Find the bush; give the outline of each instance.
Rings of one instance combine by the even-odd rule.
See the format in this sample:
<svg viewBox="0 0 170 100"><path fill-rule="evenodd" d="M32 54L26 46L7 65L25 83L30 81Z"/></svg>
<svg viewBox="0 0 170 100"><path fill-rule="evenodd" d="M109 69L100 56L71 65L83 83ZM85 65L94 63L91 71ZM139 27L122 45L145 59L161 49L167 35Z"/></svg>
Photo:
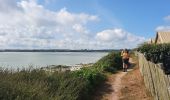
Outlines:
<svg viewBox="0 0 170 100"><path fill-rule="evenodd" d="M112 52L102 58L97 62L93 65L96 67L101 71L106 71L114 73L115 72L118 70L120 70L122 67L122 60L121 55L118 51L118 53Z"/></svg>
<svg viewBox="0 0 170 100"><path fill-rule="evenodd" d="M72 74L74 73L58 73L56 72L50 75L46 74L45 71L41 70L34 70L30 71L24 70L22 71L13 73L9 72L8 75L5 71L5 73L7 76L4 77L6 78L2 78L3 74L4 74L2 70L1 72L0 81L0 100L80 100L87 99L89 98L87 92L88 94L88 85L89 85L88 81L84 78L77 77Z"/></svg>
<svg viewBox="0 0 170 100"><path fill-rule="evenodd" d="M24 100L22 99L27 100L45 100L50 99L46 93L43 91L46 91L47 87L46 83L43 81L37 79L33 80L27 79L29 78L23 79L23 75L25 77L24 75L28 75L28 73L31 75L30 73L25 71L23 72L14 72L16 73L9 72L8 74L6 73L7 76L5 78L1 78L4 76L1 76L2 75L4 74L3 71L1 71L0 80L1 81L0 84L0 100Z"/></svg>
<svg viewBox="0 0 170 100"><path fill-rule="evenodd" d="M162 63L167 59L170 57L170 44L168 43L164 43L166 44L145 44L140 46L137 50L138 51L144 54L144 55L148 61L151 61L155 63Z"/></svg>
<svg viewBox="0 0 170 100"><path fill-rule="evenodd" d="M75 76L82 77L80 78L85 78L88 82L89 83L88 90L89 94L90 94L94 91L97 86L104 82L106 78L104 74L99 72L99 71L93 68L83 68L82 70L76 71L74 72Z"/></svg>
<svg viewBox="0 0 170 100"><path fill-rule="evenodd" d="M73 73L77 76L87 79L89 82L89 93L92 93L95 89L95 88L106 80L106 76L104 74L105 71L113 73L120 69L121 69L122 65L122 59L120 55L120 53L110 52L112 53L110 53L102 58L98 61L91 67L84 68L78 71L76 71Z"/></svg>

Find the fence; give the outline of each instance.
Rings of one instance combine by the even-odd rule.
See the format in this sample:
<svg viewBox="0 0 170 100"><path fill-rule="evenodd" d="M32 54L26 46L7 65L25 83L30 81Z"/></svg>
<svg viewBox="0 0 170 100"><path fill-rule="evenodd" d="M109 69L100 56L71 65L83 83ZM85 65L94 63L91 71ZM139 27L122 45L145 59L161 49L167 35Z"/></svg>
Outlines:
<svg viewBox="0 0 170 100"><path fill-rule="evenodd" d="M140 71L144 79L144 82L146 87L151 93L155 100L170 100L170 75L166 75L162 69L163 68L163 64L159 63L161 64L155 64L151 62L146 60L143 54L137 53L139 61L139 65Z"/></svg>

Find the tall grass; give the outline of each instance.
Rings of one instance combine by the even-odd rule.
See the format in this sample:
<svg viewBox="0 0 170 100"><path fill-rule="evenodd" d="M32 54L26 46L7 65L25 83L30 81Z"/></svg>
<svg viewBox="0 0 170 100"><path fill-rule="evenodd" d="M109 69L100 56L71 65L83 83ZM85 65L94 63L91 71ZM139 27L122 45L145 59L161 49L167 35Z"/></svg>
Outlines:
<svg viewBox="0 0 170 100"><path fill-rule="evenodd" d="M30 69L18 71L13 72L13 71L8 70L0 69L0 100L87 100L91 99L91 93L93 93L96 87L100 84L105 81L105 77L104 72L108 71L110 72L114 72L121 67L121 59L120 54L111 52L113 53L110 53L106 56L102 58L91 67L84 68L78 71L70 72L55 72L50 74L43 70L39 69Z"/></svg>

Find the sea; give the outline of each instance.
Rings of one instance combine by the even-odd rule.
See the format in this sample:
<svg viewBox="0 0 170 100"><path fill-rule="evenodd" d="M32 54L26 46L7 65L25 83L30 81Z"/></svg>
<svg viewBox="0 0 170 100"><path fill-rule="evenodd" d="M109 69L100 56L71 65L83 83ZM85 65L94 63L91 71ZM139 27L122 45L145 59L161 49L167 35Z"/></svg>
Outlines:
<svg viewBox="0 0 170 100"><path fill-rule="evenodd" d="M73 66L77 64L83 64L94 63L104 56L108 54L108 52L0 52L0 67L4 69L15 69L19 68L19 69L31 67L38 68L44 67L52 65L62 65Z"/></svg>

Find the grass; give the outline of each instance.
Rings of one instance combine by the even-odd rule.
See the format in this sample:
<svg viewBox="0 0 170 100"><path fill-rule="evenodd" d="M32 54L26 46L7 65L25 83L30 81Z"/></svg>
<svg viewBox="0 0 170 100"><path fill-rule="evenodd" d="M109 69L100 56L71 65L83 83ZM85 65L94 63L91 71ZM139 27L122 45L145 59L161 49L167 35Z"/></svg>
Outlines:
<svg viewBox="0 0 170 100"><path fill-rule="evenodd" d="M120 62L122 61L119 53L116 53L112 52L102 58L92 66L90 67L84 68L80 70L72 72L56 72L49 74L48 75L46 71L39 69L33 69L31 68L26 70L16 71L15 72L8 70L0 69L0 100L87 100L91 99L91 95L98 86L104 82L106 77L104 73L107 72L111 72L113 73L120 69L122 63Z"/></svg>
<svg viewBox="0 0 170 100"><path fill-rule="evenodd" d="M151 94L146 88L144 84L144 81L141 75L139 70L138 61L135 55L133 54L131 54L131 56L133 60L134 63L135 61L135 65L132 71L129 72L123 77L122 82L123 88L121 89L121 93L120 100L153 100L153 96L152 98Z"/></svg>

